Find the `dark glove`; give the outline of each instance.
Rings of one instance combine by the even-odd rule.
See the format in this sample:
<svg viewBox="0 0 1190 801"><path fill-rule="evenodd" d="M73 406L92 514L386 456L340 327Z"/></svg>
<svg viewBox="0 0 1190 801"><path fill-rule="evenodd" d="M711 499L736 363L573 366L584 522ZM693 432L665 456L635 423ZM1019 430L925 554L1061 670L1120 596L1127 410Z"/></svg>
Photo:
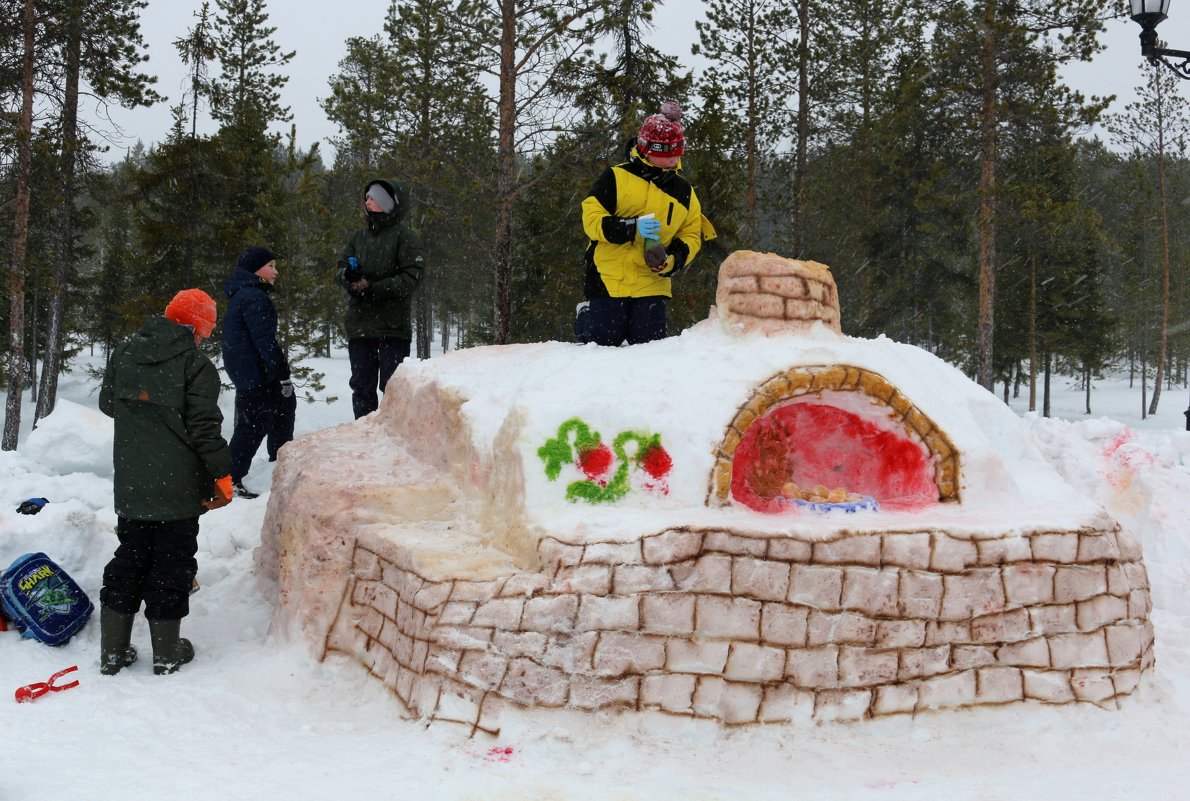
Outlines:
<svg viewBox="0 0 1190 801"><path fill-rule="evenodd" d="M647 266L656 273L665 268L668 256L664 246L659 242L649 247L645 252L645 258Z"/></svg>
<svg viewBox="0 0 1190 801"><path fill-rule="evenodd" d="M46 498L41 497L39 498L29 498L24 501L17 507L16 511L21 514L32 515L39 513L48 501Z"/></svg>
<svg viewBox="0 0 1190 801"><path fill-rule="evenodd" d="M294 394L294 386L292 380L286 379L280 382L281 395L286 398L292 397Z"/></svg>
<svg viewBox="0 0 1190 801"><path fill-rule="evenodd" d="M353 256L339 262L344 271L344 280L349 284L357 282L362 279L363 274L356 258Z"/></svg>

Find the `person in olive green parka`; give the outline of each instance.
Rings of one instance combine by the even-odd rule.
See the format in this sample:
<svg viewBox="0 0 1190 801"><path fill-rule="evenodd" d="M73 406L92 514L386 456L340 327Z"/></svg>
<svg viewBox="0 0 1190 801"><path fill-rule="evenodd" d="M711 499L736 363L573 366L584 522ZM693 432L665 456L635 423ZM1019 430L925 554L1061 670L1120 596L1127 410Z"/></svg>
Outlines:
<svg viewBox="0 0 1190 801"><path fill-rule="evenodd" d="M336 281L349 295L345 325L352 376L350 380L354 416L358 419L378 409L377 389L382 391L399 364L409 355L412 336L412 296L423 278L424 260L421 240L404 222L410 210L408 188L383 180L373 180L364 188L364 210L368 226L353 233L344 249L335 274Z"/></svg>
<svg viewBox="0 0 1190 801"><path fill-rule="evenodd" d="M137 654L130 644L133 621L143 601L153 643L155 674L171 673L193 658L193 645L179 636L180 620L189 613L189 594L197 569L198 516L231 501L230 452L222 434L222 415L218 406L219 376L212 362L195 347L214 331L216 302L199 289L178 292L162 316L149 317L136 335L112 349L99 396L100 411L114 418L114 489L119 545L104 571L101 595L101 672L111 676L134 662Z"/></svg>

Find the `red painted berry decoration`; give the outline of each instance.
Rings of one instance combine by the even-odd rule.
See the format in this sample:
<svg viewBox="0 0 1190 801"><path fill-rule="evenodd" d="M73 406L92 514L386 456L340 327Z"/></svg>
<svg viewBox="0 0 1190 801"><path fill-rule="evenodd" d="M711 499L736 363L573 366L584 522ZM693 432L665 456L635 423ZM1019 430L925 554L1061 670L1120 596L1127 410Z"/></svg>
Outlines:
<svg viewBox="0 0 1190 801"><path fill-rule="evenodd" d="M613 455L610 449L603 443L598 443L580 452L577 459L577 466L591 479L596 479L608 471L613 461Z"/></svg>
<svg viewBox="0 0 1190 801"><path fill-rule="evenodd" d="M652 445L645 451L640 460L641 467L654 479L659 479L668 474L672 467L672 459L666 450L661 445Z"/></svg>

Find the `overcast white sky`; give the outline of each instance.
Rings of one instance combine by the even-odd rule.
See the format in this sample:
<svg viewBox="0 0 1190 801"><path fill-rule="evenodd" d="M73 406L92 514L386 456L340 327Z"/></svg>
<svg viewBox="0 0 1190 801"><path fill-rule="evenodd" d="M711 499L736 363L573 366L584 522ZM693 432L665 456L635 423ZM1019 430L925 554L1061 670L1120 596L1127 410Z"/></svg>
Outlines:
<svg viewBox="0 0 1190 801"><path fill-rule="evenodd" d="M347 37L366 36L381 32L389 0L337 0L329 4L323 0L285 0L268 4L269 24L276 26L274 40L284 51L297 50L289 66L290 80L283 92L283 102L290 105L300 145L307 148L317 140L327 149L326 140L337 133L320 108L318 100L328 94L328 78L336 71ZM108 159L121 159L126 149L141 140L148 144L163 140L171 123L169 107L181 100L186 84L185 71L171 42L184 35L194 22L193 12L201 5L201 0L152 0L142 14L142 30L151 58L145 68L158 76L157 90L170 99L145 110L110 109L112 119L125 133L116 139ZM1110 23L1103 40L1108 47L1090 63L1068 68L1067 75L1074 86L1090 94L1116 94L1120 99L1113 108L1120 111L1140 79L1139 26L1126 19ZM656 14L655 45L663 51L679 57L686 65L694 63L689 51L696 38L694 20L703 18L704 0L664 0ZM1190 49L1190 2L1186 2L1181 20L1175 7L1174 18L1163 23L1161 32L1175 48Z"/></svg>

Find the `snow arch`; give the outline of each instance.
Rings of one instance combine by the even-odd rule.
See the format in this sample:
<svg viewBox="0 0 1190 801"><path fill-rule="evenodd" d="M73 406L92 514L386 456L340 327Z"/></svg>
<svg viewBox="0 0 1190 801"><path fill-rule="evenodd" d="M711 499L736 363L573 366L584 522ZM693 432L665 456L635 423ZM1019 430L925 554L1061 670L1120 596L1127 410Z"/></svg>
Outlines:
<svg viewBox="0 0 1190 801"><path fill-rule="evenodd" d="M789 416L790 407L814 401L819 409L830 409L835 413L802 414L803 424L809 420L838 429L845 426L857 432L865 427L880 432L893 447L882 447L873 452L858 442L855 454L840 454L834 471L853 481L864 482L864 490L881 485L878 478L862 478L855 473L856 456L878 473L895 478L889 486L918 483L920 496L920 471L927 471L937 494L933 501L957 502L959 498L960 455L944 432L886 379L874 372L850 365L823 365L793 368L777 374L759 386L736 413L716 451L707 498L708 506L725 507L734 499L765 512L773 509L750 490L741 490L744 470L754 464L756 434L780 415ZM916 442L923 456L915 460L912 447L894 447ZM851 435L834 431L844 438Z"/></svg>

